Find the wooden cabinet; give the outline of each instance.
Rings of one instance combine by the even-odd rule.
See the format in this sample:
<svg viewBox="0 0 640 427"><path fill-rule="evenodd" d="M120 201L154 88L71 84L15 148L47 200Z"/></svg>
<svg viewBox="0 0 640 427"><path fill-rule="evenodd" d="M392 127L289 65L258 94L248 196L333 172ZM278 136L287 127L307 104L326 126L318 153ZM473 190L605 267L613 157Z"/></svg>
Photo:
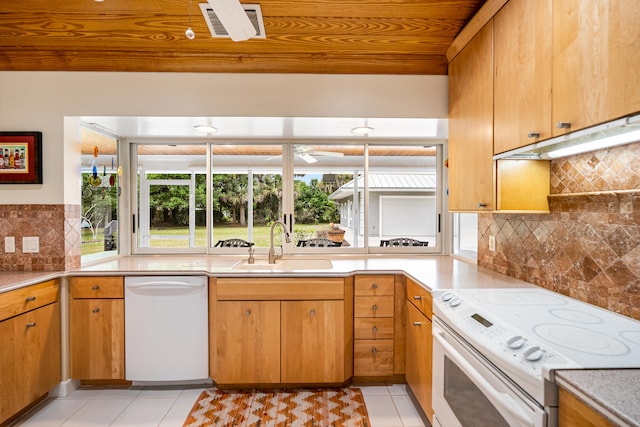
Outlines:
<svg viewBox="0 0 640 427"><path fill-rule="evenodd" d="M558 427L613 427L615 424L607 420L600 414L563 388L559 388L558 421Z"/></svg>
<svg viewBox="0 0 640 427"><path fill-rule="evenodd" d="M449 209L453 211L479 211L495 209L495 197L493 155L493 24L491 20L449 64L449 127L448 152Z"/></svg>
<svg viewBox="0 0 640 427"><path fill-rule="evenodd" d="M217 345L210 350L216 352L217 362L215 381L224 384L276 383L280 382L280 322L280 301L218 301L214 309L215 325L217 333Z"/></svg>
<svg viewBox="0 0 640 427"><path fill-rule="evenodd" d="M551 0L511 0L494 16L494 55L495 59L494 74L494 131L493 150L495 154L507 151L552 137L551 126Z"/></svg>
<svg viewBox="0 0 640 427"><path fill-rule="evenodd" d="M422 410L432 424L433 422L432 395L432 331L431 327L432 307L432 294L408 278L407 283L407 297L406 306L407 312L406 335L406 378L408 386L418 402Z"/></svg>
<svg viewBox="0 0 640 427"><path fill-rule="evenodd" d="M354 289L354 376L359 377L389 377L394 375L395 299L395 275L356 275Z"/></svg>
<svg viewBox="0 0 640 427"><path fill-rule="evenodd" d="M0 294L0 378L0 424L43 396L60 381L61 374L60 319L60 309L58 299L59 281L53 280L43 283Z"/></svg>
<svg viewBox="0 0 640 427"><path fill-rule="evenodd" d="M70 347L70 374L72 378L83 380L125 380L124 337L124 279L121 275L111 277L74 277L70 279L70 306L69 319L70 329L69 333Z"/></svg>
<svg viewBox="0 0 640 427"><path fill-rule="evenodd" d="M353 279L331 278L217 278L210 281L210 306L212 310L210 329L210 366L211 376L217 384L228 385L278 384L343 384L353 375Z"/></svg>
<svg viewBox="0 0 640 427"><path fill-rule="evenodd" d="M553 55L552 59L553 69L553 130L556 135L590 126L629 114L640 111L640 58L638 42L640 38L640 2L631 0L553 0ZM559 122L571 123L570 129L560 129L555 126Z"/></svg>

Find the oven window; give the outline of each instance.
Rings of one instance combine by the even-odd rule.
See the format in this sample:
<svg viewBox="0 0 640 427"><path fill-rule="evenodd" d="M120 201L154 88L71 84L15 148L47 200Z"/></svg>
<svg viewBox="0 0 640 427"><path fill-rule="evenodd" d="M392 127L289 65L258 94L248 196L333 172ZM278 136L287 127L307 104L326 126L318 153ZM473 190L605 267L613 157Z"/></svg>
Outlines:
<svg viewBox="0 0 640 427"><path fill-rule="evenodd" d="M509 425L486 397L455 363L445 356L444 365L444 397L450 407L454 413L461 425L466 427L475 426L509 427Z"/></svg>

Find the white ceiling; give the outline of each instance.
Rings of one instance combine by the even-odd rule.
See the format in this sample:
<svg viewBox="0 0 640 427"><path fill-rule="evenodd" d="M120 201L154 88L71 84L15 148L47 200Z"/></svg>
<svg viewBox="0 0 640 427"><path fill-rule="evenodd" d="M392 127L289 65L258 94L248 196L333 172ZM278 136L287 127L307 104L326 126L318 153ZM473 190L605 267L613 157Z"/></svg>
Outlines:
<svg viewBox="0 0 640 427"><path fill-rule="evenodd" d="M314 139L344 141L348 139L360 140L364 138L386 140L445 140L447 136L447 119L411 118L351 118L287 117L117 117L106 117L84 116L80 120L90 128L121 138L126 138L131 140L166 139L247 140L283 141L308 140ZM351 131L354 127L365 126L373 127L374 131L367 136L354 135ZM197 125L211 125L219 130L214 134L204 134L193 128Z"/></svg>

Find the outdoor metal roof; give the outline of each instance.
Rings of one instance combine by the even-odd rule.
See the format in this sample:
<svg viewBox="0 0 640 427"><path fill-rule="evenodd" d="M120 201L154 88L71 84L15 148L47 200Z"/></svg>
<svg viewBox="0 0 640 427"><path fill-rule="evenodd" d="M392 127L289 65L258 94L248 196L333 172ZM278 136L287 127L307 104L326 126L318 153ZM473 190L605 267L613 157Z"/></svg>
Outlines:
<svg viewBox="0 0 640 427"><path fill-rule="evenodd" d="M436 190L436 174L435 173L415 174L369 174L369 192L381 191L398 192L431 192ZM335 200L344 198L353 195L353 191L354 181L352 180L342 186L329 196L330 199ZM364 188L364 176L357 177L357 186L360 190Z"/></svg>

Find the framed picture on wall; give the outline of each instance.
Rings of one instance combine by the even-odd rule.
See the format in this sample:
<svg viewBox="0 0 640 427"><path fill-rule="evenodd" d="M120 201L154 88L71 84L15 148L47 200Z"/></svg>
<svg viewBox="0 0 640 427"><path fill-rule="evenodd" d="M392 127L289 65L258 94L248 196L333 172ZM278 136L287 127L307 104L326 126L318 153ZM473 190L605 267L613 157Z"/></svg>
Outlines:
<svg viewBox="0 0 640 427"><path fill-rule="evenodd" d="M0 133L0 184L42 184L42 132L0 132Z"/></svg>

